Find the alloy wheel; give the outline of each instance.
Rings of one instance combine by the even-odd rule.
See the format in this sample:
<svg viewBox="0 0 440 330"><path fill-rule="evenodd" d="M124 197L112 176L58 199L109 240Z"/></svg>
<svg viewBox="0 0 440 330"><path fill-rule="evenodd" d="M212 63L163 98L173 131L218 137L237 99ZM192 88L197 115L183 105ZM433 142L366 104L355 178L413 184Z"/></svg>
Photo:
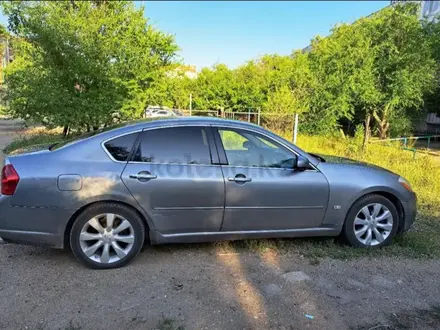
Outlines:
<svg viewBox="0 0 440 330"><path fill-rule="evenodd" d="M373 203L365 206L358 212L355 218L353 226L355 236L360 243L369 246L374 246L383 242L391 234L393 227L393 217L391 212L385 205L378 203Z"/></svg>
<svg viewBox="0 0 440 330"><path fill-rule="evenodd" d="M132 249L135 239L134 229L128 220L119 215L111 213L107 213L93 217L85 223L81 230L79 238L81 250L88 258L95 262L108 264L119 261L128 255Z"/></svg>

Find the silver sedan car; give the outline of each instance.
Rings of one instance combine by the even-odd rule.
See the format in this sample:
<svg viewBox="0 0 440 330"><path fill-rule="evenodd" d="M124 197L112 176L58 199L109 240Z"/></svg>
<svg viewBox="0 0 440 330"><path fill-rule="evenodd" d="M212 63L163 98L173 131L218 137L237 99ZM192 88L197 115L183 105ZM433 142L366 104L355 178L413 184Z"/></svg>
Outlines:
<svg viewBox="0 0 440 330"><path fill-rule="evenodd" d="M307 153L284 139L256 125L234 121L193 117L134 123L55 145L45 149L6 157L2 173L0 204L0 235L6 242L44 245L57 248L70 247L77 259L92 268L113 268L123 266L137 256L146 240L153 244L282 237L327 236L339 236L347 243L355 247L379 247L390 243L395 234L406 230L412 225L416 212L416 197L408 182L398 175L380 168L344 159L327 158Z"/></svg>

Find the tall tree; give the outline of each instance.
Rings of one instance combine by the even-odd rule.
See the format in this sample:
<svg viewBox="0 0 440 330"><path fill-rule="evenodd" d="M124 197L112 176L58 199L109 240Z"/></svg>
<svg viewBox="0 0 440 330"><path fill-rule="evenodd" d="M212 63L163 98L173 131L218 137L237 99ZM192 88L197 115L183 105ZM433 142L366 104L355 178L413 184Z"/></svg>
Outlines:
<svg viewBox="0 0 440 330"><path fill-rule="evenodd" d="M406 3L383 9L368 17L361 19L350 25L341 25L336 27L328 38L315 40L312 44L311 61L319 81L317 92L318 98L316 104L318 111L324 113L325 108L330 109L330 113L336 115L331 118L346 118L351 120L356 112L369 123L371 116L375 119L380 138L385 138L389 135L390 118L396 118L397 113L401 114L405 111L415 111L421 108L424 93L432 88L436 65L430 53L429 39L418 18L418 4ZM370 125L366 125L366 138Z"/></svg>
<svg viewBox="0 0 440 330"><path fill-rule="evenodd" d="M172 61L177 48L172 37L164 34L151 26L143 15L143 9L136 9L131 2L96 1L88 2L79 1L61 2L43 1L39 2L15 1L2 3L2 9L8 16L10 29L21 38L21 44L16 47L15 60L11 65L6 76L11 110L18 116L39 119L49 124L94 128L111 123L115 117L122 119L139 116L144 108L147 98L147 92L151 85L163 75Z"/></svg>
<svg viewBox="0 0 440 330"><path fill-rule="evenodd" d="M359 23L360 27L370 36L375 54L374 72L378 79L377 89L380 93L379 105L374 109L373 114L378 126L380 138L387 138L390 124L389 118L395 113L403 109L421 109L424 92L432 89L436 70L436 65L431 53L429 39L419 19L419 4L405 3L390 8L386 8L377 14Z"/></svg>

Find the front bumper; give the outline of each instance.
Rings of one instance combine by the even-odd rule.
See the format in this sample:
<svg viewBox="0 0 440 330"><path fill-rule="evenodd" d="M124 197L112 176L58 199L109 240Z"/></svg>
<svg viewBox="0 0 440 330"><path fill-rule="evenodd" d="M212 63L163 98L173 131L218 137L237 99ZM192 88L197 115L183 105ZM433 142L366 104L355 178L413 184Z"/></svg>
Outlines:
<svg viewBox="0 0 440 330"><path fill-rule="evenodd" d="M417 198L415 193L413 193L408 201L402 201L403 215L399 228L398 232L404 232L410 229L412 226L415 220L417 211Z"/></svg>

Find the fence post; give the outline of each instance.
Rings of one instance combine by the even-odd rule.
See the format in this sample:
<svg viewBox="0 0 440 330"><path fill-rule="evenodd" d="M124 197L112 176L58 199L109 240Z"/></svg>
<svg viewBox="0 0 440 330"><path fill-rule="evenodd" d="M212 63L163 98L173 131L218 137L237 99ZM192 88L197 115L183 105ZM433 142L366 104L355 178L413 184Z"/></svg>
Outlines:
<svg viewBox="0 0 440 330"><path fill-rule="evenodd" d="M248 122L250 122L250 108L248 108Z"/></svg>
<svg viewBox="0 0 440 330"><path fill-rule="evenodd" d="M430 142L431 136L429 136L428 138L427 147L428 151L430 147Z"/></svg>
<svg viewBox="0 0 440 330"><path fill-rule="evenodd" d="M190 93L189 97L190 96L189 112L189 115L192 116L192 93Z"/></svg>
<svg viewBox="0 0 440 330"><path fill-rule="evenodd" d="M297 112L294 116L294 126L293 139L293 143L296 144L297 140L298 124L298 114Z"/></svg>
<svg viewBox="0 0 440 330"><path fill-rule="evenodd" d="M260 122L261 110L262 109L258 108L258 125L260 125Z"/></svg>

